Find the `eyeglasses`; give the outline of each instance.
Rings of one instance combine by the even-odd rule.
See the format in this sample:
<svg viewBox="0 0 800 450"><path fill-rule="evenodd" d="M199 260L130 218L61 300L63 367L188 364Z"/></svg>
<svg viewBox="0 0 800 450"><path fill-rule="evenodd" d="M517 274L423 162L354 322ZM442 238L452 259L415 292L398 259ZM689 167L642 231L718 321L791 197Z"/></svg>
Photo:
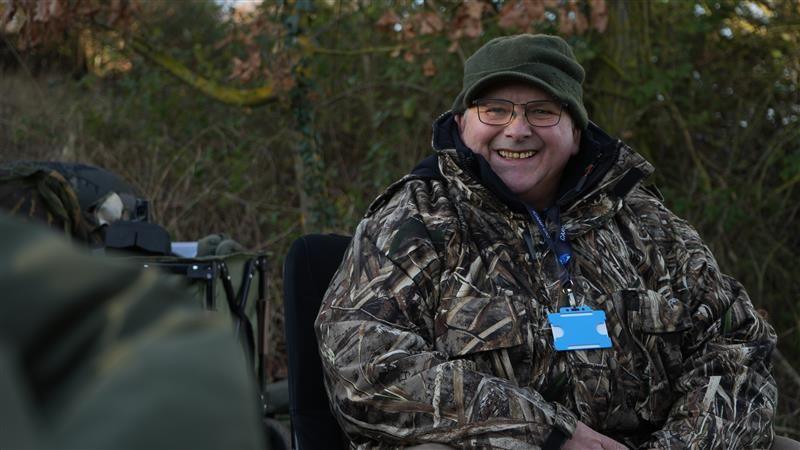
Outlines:
<svg viewBox="0 0 800 450"><path fill-rule="evenodd" d="M516 115L515 105L523 106L525 118L529 124L535 127L552 127L559 123L563 109L568 105L548 100L540 101L533 101L525 103L514 103L510 101L501 99L482 99L471 102L477 109L478 117L481 122L488 125L499 126L506 125L511 122Z"/></svg>

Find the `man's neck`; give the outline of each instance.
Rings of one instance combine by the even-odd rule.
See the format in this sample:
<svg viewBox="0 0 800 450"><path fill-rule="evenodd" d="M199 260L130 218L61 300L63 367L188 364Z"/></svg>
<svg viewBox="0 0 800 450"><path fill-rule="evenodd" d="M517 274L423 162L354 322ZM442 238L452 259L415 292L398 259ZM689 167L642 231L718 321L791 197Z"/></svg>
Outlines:
<svg viewBox="0 0 800 450"><path fill-rule="evenodd" d="M535 209L536 211L541 212L552 206L554 203L557 190L557 185L553 185L555 186L539 187L536 192L530 192L519 197L524 204Z"/></svg>

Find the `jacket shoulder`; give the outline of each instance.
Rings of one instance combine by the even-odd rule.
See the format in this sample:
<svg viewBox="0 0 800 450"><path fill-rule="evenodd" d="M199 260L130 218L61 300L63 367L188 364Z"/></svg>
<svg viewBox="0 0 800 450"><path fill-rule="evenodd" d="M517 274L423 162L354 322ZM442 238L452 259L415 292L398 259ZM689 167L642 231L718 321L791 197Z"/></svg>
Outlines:
<svg viewBox="0 0 800 450"><path fill-rule="evenodd" d="M452 235L453 223L457 218L457 213L447 191L447 185L443 180L407 175L391 185L372 202L356 231L356 238L366 238L373 241L376 245L391 254L409 245L417 246L421 239L432 243L437 250L443 250L445 241Z"/></svg>
<svg viewBox="0 0 800 450"><path fill-rule="evenodd" d="M648 235L664 249L670 249L675 250L680 247L684 251L699 251L698 255L708 252L707 247L699 233L687 220L677 215L664 204L657 194L643 187L639 187L626 198L626 203L641 228L646 231ZM708 253L709 258L714 258Z"/></svg>
<svg viewBox="0 0 800 450"><path fill-rule="evenodd" d="M639 185L628 194L625 199L626 204L636 213L653 214L661 214L668 211L663 202L663 198L661 198L657 190L648 186L643 186Z"/></svg>
<svg viewBox="0 0 800 450"><path fill-rule="evenodd" d="M443 180L409 174L393 183L377 196L369 206L365 214L364 219L380 217L399 208L412 211L429 212L435 209L435 205L440 203L447 198L447 189Z"/></svg>

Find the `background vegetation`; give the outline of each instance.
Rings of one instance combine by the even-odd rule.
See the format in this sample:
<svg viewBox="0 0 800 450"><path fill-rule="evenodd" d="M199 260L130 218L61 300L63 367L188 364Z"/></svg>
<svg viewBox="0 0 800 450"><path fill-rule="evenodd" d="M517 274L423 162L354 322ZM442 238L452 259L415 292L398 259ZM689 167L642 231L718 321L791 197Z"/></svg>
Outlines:
<svg viewBox="0 0 800 450"><path fill-rule="evenodd" d="M779 431L800 439L800 378L792 366L800 364L800 284L798 212L800 205L800 2L792 0L579 0L370 1L366 0L266 1L236 12L214 1L0 0L0 159L53 159L93 163L118 173L146 192L154 207L154 221L166 226L175 240L188 240L224 230L249 247L267 250L271 256L271 298L274 310L275 378L282 377L281 268L284 253L293 239L308 231L350 233L371 199L430 152L430 122L447 109L459 90L463 59L493 36L526 31L558 34L568 39L588 73L584 97L592 119L646 156L658 168L654 178L670 208L697 227L725 270L744 283L756 305L766 313L780 335L776 372L781 388Z"/></svg>

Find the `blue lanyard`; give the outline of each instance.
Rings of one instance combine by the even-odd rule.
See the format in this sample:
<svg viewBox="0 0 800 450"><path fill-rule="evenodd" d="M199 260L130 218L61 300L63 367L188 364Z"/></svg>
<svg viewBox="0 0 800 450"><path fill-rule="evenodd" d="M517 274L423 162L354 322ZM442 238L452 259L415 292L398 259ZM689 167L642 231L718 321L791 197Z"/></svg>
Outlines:
<svg viewBox="0 0 800 450"><path fill-rule="evenodd" d="M572 288L572 282L569 271L569 264L572 258L572 249L567 237L565 228L561 223L559 209L556 207L546 212L548 217L555 223L558 229L558 233L553 235L548 231L540 215L532 208L528 208L531 217L535 220L548 247L554 254L559 265L560 269L559 279L563 290L567 295L571 306L575 306L576 304Z"/></svg>

